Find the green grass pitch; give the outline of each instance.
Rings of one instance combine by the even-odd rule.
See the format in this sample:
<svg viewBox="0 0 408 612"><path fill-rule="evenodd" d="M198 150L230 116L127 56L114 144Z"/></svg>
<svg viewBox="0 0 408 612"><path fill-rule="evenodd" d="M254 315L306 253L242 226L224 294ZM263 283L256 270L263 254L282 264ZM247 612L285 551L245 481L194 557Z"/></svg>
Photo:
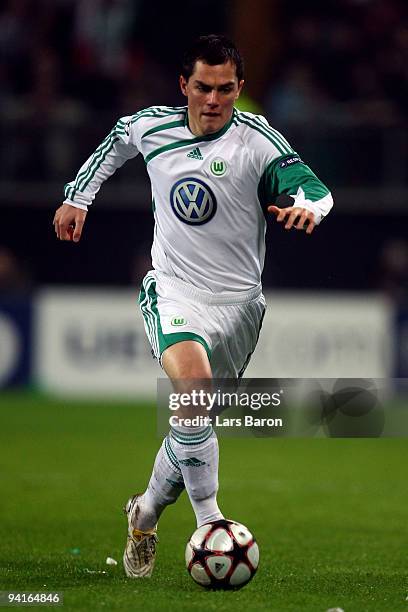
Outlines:
<svg viewBox="0 0 408 612"><path fill-rule="evenodd" d="M121 564L126 529L121 507L129 495L143 489L150 474L153 459L160 442L155 433L156 417L154 407L127 403L63 401L24 393L3 393L0 397L0 590L63 591L65 610L188 610L324 612L337 606L347 612L396 611L408 609L407 555L408 447L406 440L276 439L221 439L219 503L226 516L245 523L257 536L261 553L260 567L253 581L239 592L208 592L193 583L184 566L184 544L196 525L186 494L162 516L159 528L159 546L155 573L150 580L134 581L125 578ZM104 565L107 555L119 561L118 567Z"/></svg>

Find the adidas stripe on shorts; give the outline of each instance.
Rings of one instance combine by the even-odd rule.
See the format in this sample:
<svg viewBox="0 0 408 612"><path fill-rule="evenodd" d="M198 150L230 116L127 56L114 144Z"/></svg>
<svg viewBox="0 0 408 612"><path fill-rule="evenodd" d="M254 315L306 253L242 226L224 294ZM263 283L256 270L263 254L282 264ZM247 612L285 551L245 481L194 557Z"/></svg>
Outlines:
<svg viewBox="0 0 408 612"><path fill-rule="evenodd" d="M165 276L154 271L149 271L143 280L139 298L139 304L143 316L145 329L155 358L161 363L161 357L166 348L178 342L186 340L194 340L202 344L209 357L214 378L237 378L242 376L256 347L266 307L265 300L260 286L250 291L224 294L212 294L198 289L178 279Z"/></svg>

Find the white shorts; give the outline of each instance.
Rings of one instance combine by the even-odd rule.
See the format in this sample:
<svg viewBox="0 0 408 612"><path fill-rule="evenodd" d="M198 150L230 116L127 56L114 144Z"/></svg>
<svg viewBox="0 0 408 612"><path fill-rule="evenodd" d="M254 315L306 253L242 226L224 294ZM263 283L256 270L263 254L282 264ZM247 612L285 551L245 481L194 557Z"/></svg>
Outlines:
<svg viewBox="0 0 408 612"><path fill-rule="evenodd" d="M258 340L266 305L260 286L250 291L231 294L212 294L197 289L178 279L168 277L151 270L143 280L139 298L139 304L144 320L145 329L152 348L152 354L161 362L162 353L171 345L186 340L193 340L202 344L207 351L214 378L238 378L242 376L249 362Z"/></svg>

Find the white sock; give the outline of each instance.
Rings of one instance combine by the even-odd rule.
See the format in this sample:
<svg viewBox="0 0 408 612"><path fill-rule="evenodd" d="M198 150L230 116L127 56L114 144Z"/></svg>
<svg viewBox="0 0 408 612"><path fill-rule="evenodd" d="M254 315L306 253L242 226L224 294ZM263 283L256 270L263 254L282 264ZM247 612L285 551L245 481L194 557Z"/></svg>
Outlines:
<svg viewBox="0 0 408 612"><path fill-rule="evenodd" d="M138 501L138 505L139 511L132 521L134 527L142 531L147 531L155 527L161 514L166 506L175 502L184 489L184 484L182 474L175 457L170 447L169 440L169 435L164 440L157 454L152 473L147 489Z"/></svg>
<svg viewBox="0 0 408 612"><path fill-rule="evenodd" d="M170 434L170 443L178 462L189 498L195 513L198 527L206 523L224 518L217 504L216 496L218 489L218 469L219 455L217 438L211 426L205 428L191 427L172 427Z"/></svg>

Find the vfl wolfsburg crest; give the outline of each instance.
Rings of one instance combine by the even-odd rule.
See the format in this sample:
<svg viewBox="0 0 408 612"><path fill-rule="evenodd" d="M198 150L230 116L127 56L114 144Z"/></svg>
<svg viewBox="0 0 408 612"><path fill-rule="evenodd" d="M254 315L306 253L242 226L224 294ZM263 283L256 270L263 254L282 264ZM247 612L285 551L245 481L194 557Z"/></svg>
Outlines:
<svg viewBox="0 0 408 612"><path fill-rule="evenodd" d="M185 223L192 225L199 225L209 222L214 216L217 209L217 203L214 195L209 187L202 180L191 177L187 177L180 180L175 183L171 190L170 197L171 206L178 219Z"/></svg>
<svg viewBox="0 0 408 612"><path fill-rule="evenodd" d="M177 316L172 318L171 323L172 326L183 326L187 324L187 323L186 319L180 316Z"/></svg>
<svg viewBox="0 0 408 612"><path fill-rule="evenodd" d="M226 173L227 169L227 165L225 161L221 158L217 158L212 161L210 165L210 169L213 175L218 176L222 176Z"/></svg>

